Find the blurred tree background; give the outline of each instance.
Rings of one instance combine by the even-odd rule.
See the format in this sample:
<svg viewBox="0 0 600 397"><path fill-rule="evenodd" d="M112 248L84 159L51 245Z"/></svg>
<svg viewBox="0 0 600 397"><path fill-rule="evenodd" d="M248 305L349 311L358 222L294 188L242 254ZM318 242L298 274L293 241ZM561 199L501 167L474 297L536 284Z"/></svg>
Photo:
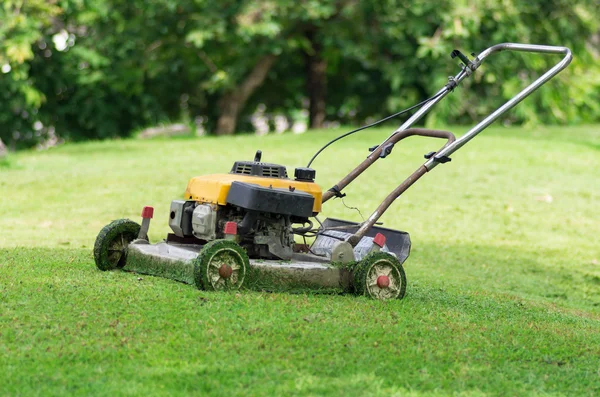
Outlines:
<svg viewBox="0 0 600 397"><path fill-rule="evenodd" d="M405 108L433 94L460 68L448 55L456 47L469 54L503 41L570 46L575 56L573 64L564 72L502 120L506 123L587 123L600 121L600 3L596 0L480 0L409 1L405 0L219 0L3 0L0 6L0 139L14 149L59 139L78 140L127 136L141 128L164 123L181 122L200 125L207 133L224 134L254 130L250 124L253 114L277 115L285 120L296 120L304 114L309 128L319 128L329 123L360 124ZM496 56L446 100L441 102L426 120L430 124L468 123L495 108L556 62L558 57L509 53Z"/></svg>

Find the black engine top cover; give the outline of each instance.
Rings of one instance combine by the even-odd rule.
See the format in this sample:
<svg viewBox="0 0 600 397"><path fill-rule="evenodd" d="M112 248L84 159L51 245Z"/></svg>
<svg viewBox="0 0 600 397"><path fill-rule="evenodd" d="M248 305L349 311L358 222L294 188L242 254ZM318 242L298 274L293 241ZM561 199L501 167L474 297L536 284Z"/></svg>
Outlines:
<svg viewBox="0 0 600 397"><path fill-rule="evenodd" d="M227 203L236 206L252 211L271 213L301 217L306 218L311 217L313 212L314 197L310 194L303 191L269 187L265 187L254 184L234 181L231 185L226 199Z"/></svg>

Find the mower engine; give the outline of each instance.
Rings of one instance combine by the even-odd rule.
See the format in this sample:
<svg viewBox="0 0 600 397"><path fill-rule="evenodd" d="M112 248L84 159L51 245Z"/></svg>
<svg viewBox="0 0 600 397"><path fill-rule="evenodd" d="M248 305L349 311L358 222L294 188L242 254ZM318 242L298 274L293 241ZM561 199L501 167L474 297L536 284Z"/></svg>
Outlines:
<svg viewBox="0 0 600 397"><path fill-rule="evenodd" d="M293 225L297 225L296 229L309 229L313 226L309 219L321 211L322 190L315 182L315 170L308 168L295 168L295 180L289 179L285 166L261 162L261 152L257 151L254 161L236 161L229 174L218 174L195 177L189 181L185 194L185 200L175 200L171 204L169 225L174 233L168 236L167 241L186 243L194 242L201 244L218 239L225 239L227 234L235 235L236 242L246 250L250 258L261 259L291 259L295 242Z"/></svg>

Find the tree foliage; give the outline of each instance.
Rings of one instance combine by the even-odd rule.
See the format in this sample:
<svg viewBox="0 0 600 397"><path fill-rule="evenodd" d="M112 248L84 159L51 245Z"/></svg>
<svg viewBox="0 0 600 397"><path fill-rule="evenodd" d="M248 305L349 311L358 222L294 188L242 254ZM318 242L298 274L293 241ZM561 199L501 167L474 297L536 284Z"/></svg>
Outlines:
<svg viewBox="0 0 600 397"><path fill-rule="evenodd" d="M0 139L10 142L21 140L34 141L34 121L46 98L45 93L36 86L35 81L30 75L31 64L35 58L35 44L42 38L52 22L53 18L58 16L61 10L53 1L39 0L6 0L0 6Z"/></svg>
<svg viewBox="0 0 600 397"><path fill-rule="evenodd" d="M447 56L454 47L473 53L500 42L520 42L570 46L576 59L564 73L514 110L504 122L582 123L600 120L600 68L599 63L600 5L594 0L571 2L565 0L439 1L380 0L372 2L352 0L230 0L218 2L207 0L4 0L0 6L0 138L14 147L26 146L47 138L48 133L73 140L128 136L135 128L175 120L203 120L206 130L224 134L246 129L249 117L261 103L270 112L289 116L309 107L312 127L319 127L324 120L357 123L393 112L427 97L446 83L447 76L457 73L458 65ZM512 53L491 58L473 78L438 106L428 119L430 123L468 123L500 105L555 62L558 58Z"/></svg>

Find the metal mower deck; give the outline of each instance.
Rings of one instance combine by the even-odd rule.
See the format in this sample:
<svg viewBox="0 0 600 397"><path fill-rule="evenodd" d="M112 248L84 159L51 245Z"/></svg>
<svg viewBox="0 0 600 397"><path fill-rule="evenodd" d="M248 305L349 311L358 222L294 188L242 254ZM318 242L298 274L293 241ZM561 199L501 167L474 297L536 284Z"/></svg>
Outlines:
<svg viewBox="0 0 600 397"><path fill-rule="evenodd" d="M248 279L245 283L248 287L263 290L291 290L305 288L349 291L351 282L351 273L347 268L330 264L327 259L310 254L296 253L290 261L274 260L250 259L250 270L247 275ZM128 247L128 256L123 270L144 274L159 276L194 285L194 262L203 246L199 245L181 245L164 242L149 244L142 241L134 241Z"/></svg>

